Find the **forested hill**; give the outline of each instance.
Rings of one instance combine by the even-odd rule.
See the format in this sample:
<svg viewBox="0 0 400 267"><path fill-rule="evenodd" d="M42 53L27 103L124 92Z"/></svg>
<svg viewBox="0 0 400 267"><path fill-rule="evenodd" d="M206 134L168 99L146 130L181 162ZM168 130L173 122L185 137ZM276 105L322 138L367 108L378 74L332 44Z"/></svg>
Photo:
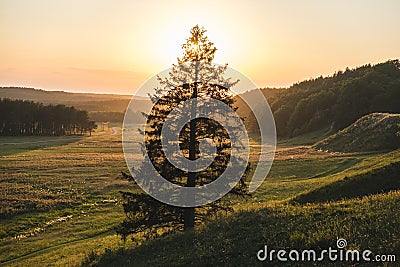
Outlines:
<svg viewBox="0 0 400 267"><path fill-rule="evenodd" d="M0 98L5 98L17 100L25 100L37 102L45 104L60 104L68 106L73 106L78 109L87 110L89 113L89 118L98 122L105 121L111 121L122 122L125 111L132 97L128 95L104 94L84 93L73 93L61 91L47 91L33 88L15 87L0 87ZM134 118L143 119L139 112L148 110L151 103L149 99L135 96L136 102Z"/></svg>
<svg viewBox="0 0 400 267"><path fill-rule="evenodd" d="M58 104L71 105L79 109L90 111L124 112L132 96L127 95L105 94L83 93L75 93L60 91L47 91L39 89L20 87L0 87L0 98L4 98L26 100L38 102L45 104ZM137 97L139 99L143 99L144 105L147 105L148 99Z"/></svg>
<svg viewBox="0 0 400 267"><path fill-rule="evenodd" d="M391 60L386 62L371 66L370 64L353 69L347 69L344 71L338 71L334 75L327 77L321 77L297 83L286 89L263 89L263 92L269 102L274 115L278 136L283 137L290 137L325 128L333 132L348 126L364 115L376 112L400 113L400 64L398 60ZM250 126L255 123L249 122Z"/></svg>
<svg viewBox="0 0 400 267"><path fill-rule="evenodd" d="M375 112L400 113L400 64L398 60L392 60L375 65L366 65L356 68L338 72L331 76L312 79L297 83L286 89L261 89L269 102L274 115L278 136L283 137L291 137L321 129L330 129L331 133L348 126L363 116ZM27 88L0 87L0 98L22 99L41 102L45 104L57 104L72 105L80 109L88 110L92 120L101 121L114 121L113 117L117 117L116 121L122 121L123 115L129 102L130 96L92 94L83 94L60 92L53 92ZM251 128L256 129L254 119L249 113L249 109L239 100L237 102L239 115L247 117L246 124ZM151 104L149 100L144 98L137 102L136 110L138 114L142 111L147 109ZM245 94L252 94L251 90Z"/></svg>

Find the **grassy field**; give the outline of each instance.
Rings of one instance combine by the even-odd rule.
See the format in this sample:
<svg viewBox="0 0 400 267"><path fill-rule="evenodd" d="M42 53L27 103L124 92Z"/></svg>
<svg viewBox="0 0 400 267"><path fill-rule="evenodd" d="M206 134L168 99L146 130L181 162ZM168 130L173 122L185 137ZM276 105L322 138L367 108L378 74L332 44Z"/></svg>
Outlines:
<svg viewBox="0 0 400 267"><path fill-rule="evenodd" d="M265 244L278 248L321 248L334 245L338 237L346 238L352 248L367 248L380 253L400 253L400 219L399 214L400 192L392 192L370 196L365 196L376 192L370 177L395 179L386 173L400 162L400 151L379 154L343 153L329 153L312 149L308 137L280 142L272 168L266 180L251 198L236 200L233 204L235 212L227 215L218 215L210 223L200 226L192 233L179 233L156 240L147 241L140 245L129 240L125 244L115 234L114 227L125 218L119 200L119 190L138 190L138 188L121 179L120 170L126 171L121 145L121 129L117 127L118 134L111 130L96 132L93 136L71 139L61 138L47 142L45 137L29 138L0 138L0 196L1 206L0 221L0 265L11 266L49 266L53 265L80 266L83 262L117 266L124 265L144 266L155 265L185 265L190 263L215 264L257 265L256 253ZM343 199L323 199L323 190L335 194L338 182L340 191L347 190L368 180L368 185L356 195Z"/></svg>
<svg viewBox="0 0 400 267"><path fill-rule="evenodd" d="M121 147L121 141L120 134L115 134L111 130L95 133L92 137L74 138L62 138L47 143L45 137L26 138L2 138L1 142L8 144L1 145L2 153L0 160L1 223L0 234L0 264L9 264L19 266L50 264L58 264L79 265L88 250L119 243L119 237L115 236L114 226L121 221L124 215L118 201L119 195L118 190L131 186L119 177L120 170L126 170Z"/></svg>
<svg viewBox="0 0 400 267"><path fill-rule="evenodd" d="M398 253L400 248L399 230L398 223L400 216L398 212L389 213L390 209L398 209L400 202L400 192L393 192L386 195L375 196L344 202L316 205L309 205L304 207L273 203L264 203L245 205L238 210L232 215L216 219L191 233L181 233L156 240L150 241L138 247L130 249L122 249L105 253L96 264L100 266L168 266L172 265L181 266L191 265L200 266L281 266L278 262L259 262L256 257L257 252L266 245L271 249L284 249L288 251L292 249L312 249L320 251L329 247L336 248L336 238L346 238L349 249L370 250L377 254ZM284 266L381 266L375 263L369 265L365 264L345 263L324 261L322 262L312 262L284 264ZM395 264L390 266L399 266Z"/></svg>

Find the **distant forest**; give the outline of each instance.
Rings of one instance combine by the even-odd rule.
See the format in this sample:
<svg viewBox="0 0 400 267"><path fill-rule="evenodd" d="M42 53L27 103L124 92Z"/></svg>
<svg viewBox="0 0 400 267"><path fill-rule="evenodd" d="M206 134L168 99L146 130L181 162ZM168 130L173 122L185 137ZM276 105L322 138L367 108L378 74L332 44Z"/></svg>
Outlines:
<svg viewBox="0 0 400 267"><path fill-rule="evenodd" d="M278 136L283 137L292 137L318 130L326 129L332 132L345 128L363 116L375 112L400 113L400 64L398 60L392 60L372 66L369 64L357 68L340 71L329 77L321 77L297 83L286 89L262 89L271 107L275 120ZM254 119L248 115L250 119L249 126L255 129Z"/></svg>
<svg viewBox="0 0 400 267"><path fill-rule="evenodd" d="M91 133L96 128L95 121L89 121L88 112L83 110L78 110L73 107L68 107L64 105L45 105L36 102L20 100L13 100L5 98L0 99L0 135L6 136L35 135L55 136L70 135L81 135L87 132Z"/></svg>
<svg viewBox="0 0 400 267"><path fill-rule="evenodd" d="M261 89L269 103L275 119L278 137L282 138L293 137L315 131L322 130L333 133L348 126L363 116L375 112L400 113L400 65L399 60L391 60L386 62L374 65L365 65L357 68L344 70L327 77L319 77L294 84L288 88L267 88ZM61 105L54 104L59 103L72 106L89 111L89 120L101 122L105 121L122 122L124 117L126 107L131 96L84 94L80 94L61 92L53 92L26 88L0 87L0 96L13 99L18 98L44 102L54 108ZM145 98L137 98L135 110L129 110L129 123L143 123L144 119L140 112L151 109L151 102ZM245 124L254 133L257 128L255 120L252 116L248 107L237 97L238 112L240 116L246 117ZM80 133L83 123L75 123L75 126L62 126L57 129L45 130L43 132L54 132L58 134L69 134ZM3 132L6 120L12 116L18 116L9 114L5 111L1 111L0 135L9 134ZM22 130L23 134L29 134L32 130ZM252 94L251 90L243 94Z"/></svg>
<svg viewBox="0 0 400 267"><path fill-rule="evenodd" d="M59 91L47 91L39 89L19 87L0 87L0 98L18 99L39 102L46 105L51 104L62 104L68 106L74 106L75 108L88 111L89 119L98 122L117 122L122 123L124 118L126 108L133 96L129 95L101 94L85 93L75 93ZM139 115L144 111L151 109L151 101L147 98L135 96L135 110ZM143 116L136 116L136 115L130 118L136 118L136 122L143 122L144 120Z"/></svg>

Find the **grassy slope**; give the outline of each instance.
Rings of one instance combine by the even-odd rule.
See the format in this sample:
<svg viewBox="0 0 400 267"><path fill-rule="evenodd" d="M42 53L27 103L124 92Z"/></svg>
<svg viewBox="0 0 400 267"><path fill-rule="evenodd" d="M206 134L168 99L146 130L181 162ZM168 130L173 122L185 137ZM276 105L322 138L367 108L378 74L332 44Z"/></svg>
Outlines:
<svg viewBox="0 0 400 267"><path fill-rule="evenodd" d="M287 204L293 197L350 176L366 173L398 160L400 152L396 151L389 154L347 154L319 152L304 146L293 147L293 143L286 143L286 147L278 149L276 159L267 180L253 196L246 200L238 199L234 206L236 212L228 216L223 216L199 228L194 234L178 234L145 243L139 247L130 241L123 245L112 229L124 216L120 206L115 203L119 189L126 188L127 184L117 178L119 171L125 168L119 135L112 135L107 132L67 144L0 156L0 178L2 206L13 206L14 198L19 203L38 203L37 208L24 210L21 214L2 219L0 231L0 264L16 266L35 266L51 264L77 266L86 258L95 259L102 255L101 263L132 264L162 263L162 258L171 263L181 264L199 260L203 263L220 263L228 260L240 264L256 263L255 253L265 244L277 247L288 246L307 247L334 243L337 237L342 236L355 246L370 246L380 252L392 252L398 248L398 224L389 222L398 222L398 212L387 212L388 209L398 210L399 194L321 205L317 204L302 206ZM196 237L194 254L190 250L192 235ZM53 222L48 226L49 222L72 215L70 219ZM125 251L117 249L124 246L129 249ZM57 205L58 200L63 200L65 204ZM315 224L321 226L320 230L316 230ZM378 240L374 242L371 236L376 236Z"/></svg>
<svg viewBox="0 0 400 267"><path fill-rule="evenodd" d="M347 152L358 152L390 150L396 149L400 147L400 139L395 135L398 131L398 124L400 124L400 114L378 113L371 113L373 114L365 115L352 124L344 129L316 143L314 146L317 149L332 151Z"/></svg>
<svg viewBox="0 0 400 267"><path fill-rule="evenodd" d="M388 154L368 155L359 154L345 155L311 155L309 159L297 152L291 156L278 156L267 180L251 199L235 206L236 213L218 218L206 225L199 227L195 233L178 234L144 243L141 247L125 250L109 251L96 263L101 266L123 266L133 264L137 266L162 266L166 264L183 265L198 263L205 265L228 265L233 263L239 266L260 265L254 254L266 244L274 248L312 248L320 250L330 246L335 247L335 242L338 237L347 238L350 248L365 249L369 248L376 253L394 253L400 250L400 237L399 214L400 192L326 204L293 205L286 202L292 197L307 191L307 187L313 189L336 182L347 176L360 176L379 170L399 161L400 150ZM327 177L318 173L326 171ZM327 261L324 265L330 265Z"/></svg>
<svg viewBox="0 0 400 267"><path fill-rule="evenodd" d="M255 207L245 208L230 216L219 218L198 229L193 233L178 234L148 242L137 248L106 253L96 265L101 266L166 266L170 265L179 266L191 265L212 266L264 266L266 262L262 263L257 260L256 253L266 245L271 249L313 249L320 251L329 247L336 248L335 242L338 237L345 238L348 242L348 248L361 250L368 249L378 254L399 252L400 248L400 233L398 223L387 222L398 222L400 218L400 213L387 210L398 210L400 202L400 192L393 192L386 195L380 195L363 199L324 205L296 206L281 204L274 205L262 204ZM301 266L322 266L320 262L314 263L306 262ZM323 265L340 266L339 261L334 264L325 261Z"/></svg>
<svg viewBox="0 0 400 267"><path fill-rule="evenodd" d="M346 176L342 179L325 186L297 196L293 199L293 203L307 203L324 202L361 197L368 195L376 194L390 191L400 189L400 161L389 164L383 167L377 168L367 173L355 175L351 177Z"/></svg>
<svg viewBox="0 0 400 267"><path fill-rule="evenodd" d="M330 246L335 247L336 239L340 237L347 239L351 249L369 249L376 253L397 253L400 249L400 231L399 218L400 191L393 191L387 194L379 194L363 198L322 204L293 205L286 201L310 188L315 189L322 186L330 186L345 177L364 177L384 175L383 170L389 170L400 161L400 150L387 154L369 155L357 154L342 156L325 156L306 159L302 157L291 159L283 158L276 161L267 180L251 200L236 205L234 214L218 218L206 225L200 227L193 233L182 233L144 243L141 247L106 252L96 264L100 266L126 266L132 264L136 266L147 266L182 265L201 263L201 265L231 265L244 266L261 265L256 258L257 251L266 245L276 249L285 248L322 250ZM326 170L327 166L336 170L327 171L327 176L318 175L319 171ZM364 194L377 192L370 186L371 192L362 192ZM296 173L296 177L290 176L289 173ZM325 261L324 265L332 264ZM303 265L309 266L310 262ZM336 262L333 266L339 266Z"/></svg>

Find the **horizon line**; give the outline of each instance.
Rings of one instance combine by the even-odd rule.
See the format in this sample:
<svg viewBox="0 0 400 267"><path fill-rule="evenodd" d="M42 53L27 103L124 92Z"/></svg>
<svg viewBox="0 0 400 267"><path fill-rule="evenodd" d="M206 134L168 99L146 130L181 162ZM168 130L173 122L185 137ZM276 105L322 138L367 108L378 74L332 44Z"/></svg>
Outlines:
<svg viewBox="0 0 400 267"><path fill-rule="evenodd" d="M292 82L288 85L274 86L258 86L259 89L287 89L293 86L302 82L313 80L321 77L326 78L332 77L339 72L343 72L347 70L353 70L370 65L372 67L377 65L386 63L392 61L397 61L400 59L396 58L397 59L389 59L376 63L367 63L353 67L347 67L342 70L337 70L331 74L325 75L317 75L313 77L307 78L300 81ZM60 92L78 94L89 94L106 95L110 95L131 96L135 94L122 93L120 92L108 92L110 91L104 92L98 91L96 90L91 92L85 91L73 91L73 89L57 89L41 88L37 88L33 86L27 86L5 85L0 85L0 89L5 88L12 88L29 89L40 90L50 92ZM251 91L252 89L245 91Z"/></svg>

